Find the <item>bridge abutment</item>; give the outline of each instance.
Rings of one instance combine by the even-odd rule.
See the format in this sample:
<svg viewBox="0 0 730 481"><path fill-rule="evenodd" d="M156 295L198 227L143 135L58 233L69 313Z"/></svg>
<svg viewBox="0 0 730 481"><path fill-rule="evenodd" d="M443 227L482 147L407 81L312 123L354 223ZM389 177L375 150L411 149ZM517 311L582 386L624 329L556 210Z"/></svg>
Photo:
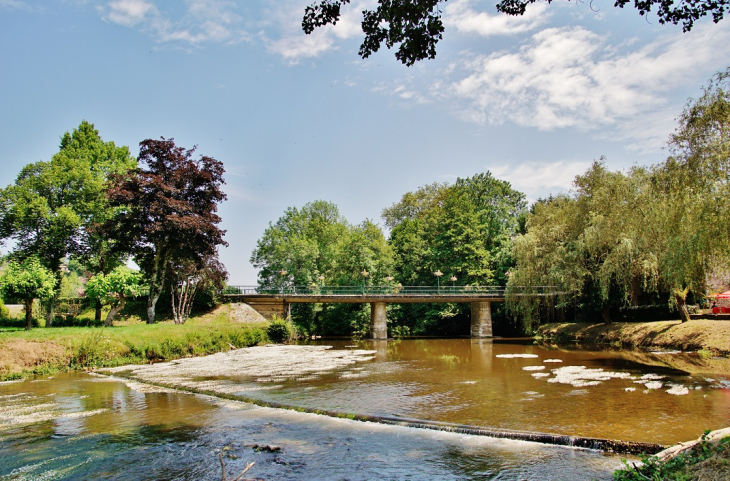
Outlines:
<svg viewBox="0 0 730 481"><path fill-rule="evenodd" d="M373 339L387 339L387 329L386 306L386 302L371 302L371 316L370 337Z"/></svg>
<svg viewBox="0 0 730 481"><path fill-rule="evenodd" d="M471 338L488 338L493 337L491 307L491 302L487 301L473 301L471 304Z"/></svg>

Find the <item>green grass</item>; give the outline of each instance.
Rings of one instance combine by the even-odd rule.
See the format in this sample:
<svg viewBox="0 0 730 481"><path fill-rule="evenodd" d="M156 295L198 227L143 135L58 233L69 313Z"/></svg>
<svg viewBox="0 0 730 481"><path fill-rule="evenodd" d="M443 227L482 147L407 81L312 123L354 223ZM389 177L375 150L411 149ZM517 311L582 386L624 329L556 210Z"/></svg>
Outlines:
<svg viewBox="0 0 730 481"><path fill-rule="evenodd" d="M65 353L63 361L39 359L33 366L18 372L12 372L0 364L0 380L16 379L29 374L45 374L67 369L81 369L135 364L209 354L230 350L231 345L237 348L252 346L267 341L266 330L267 322L260 325L239 324L229 320L227 306L223 306L214 314L192 317L183 326L167 322L150 325L139 322L113 327L64 327L38 328L28 331L14 327L0 328L0 350L4 344L13 340L23 340L31 342L50 343L63 346Z"/></svg>
<svg viewBox="0 0 730 481"><path fill-rule="evenodd" d="M703 437L703 441L692 448L674 457L661 462L652 457L642 458L643 465L637 467L629 465L624 459L625 468L614 472L613 476L616 481L663 480L681 481L699 479L728 479L725 477L730 470L730 436L722 439L717 445L704 441L704 437L710 432L708 430Z"/></svg>

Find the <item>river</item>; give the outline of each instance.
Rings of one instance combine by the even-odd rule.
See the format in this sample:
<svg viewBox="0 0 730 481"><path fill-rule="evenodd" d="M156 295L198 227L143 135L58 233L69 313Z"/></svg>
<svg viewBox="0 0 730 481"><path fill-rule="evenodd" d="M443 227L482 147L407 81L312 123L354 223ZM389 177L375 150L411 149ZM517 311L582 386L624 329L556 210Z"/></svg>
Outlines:
<svg viewBox="0 0 730 481"><path fill-rule="evenodd" d="M611 479L611 472L622 464L619 457L596 451L353 421L271 408L207 396L167 391L113 378L72 373L0 384L0 479L221 479L217 453L223 453L229 472L240 472L248 460L257 462L246 476L257 479ZM520 341L449 340L327 341L336 350L372 349L373 355L364 360L314 375L286 378L256 378L234 372L196 381L235 387L225 392L267 401L353 413L414 418L473 425L668 444L695 438L704 430L726 427L730 416L730 375L712 374L713 366L690 354L660 354L543 347ZM708 374L698 374L697 366L707 366ZM264 446L280 447L272 452Z"/></svg>

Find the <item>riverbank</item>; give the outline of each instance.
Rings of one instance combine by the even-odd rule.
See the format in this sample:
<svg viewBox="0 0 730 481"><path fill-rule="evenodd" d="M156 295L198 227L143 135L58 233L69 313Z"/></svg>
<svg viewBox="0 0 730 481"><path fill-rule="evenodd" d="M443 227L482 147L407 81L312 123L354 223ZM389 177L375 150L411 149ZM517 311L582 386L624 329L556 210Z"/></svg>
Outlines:
<svg viewBox="0 0 730 481"><path fill-rule="evenodd" d="M698 351L706 357L730 357L730 322L698 319L683 323L679 321L665 321L642 323L589 324L581 323L554 323L543 325L538 328L536 337L541 340L558 343L571 342L622 347L665 350Z"/></svg>
<svg viewBox="0 0 730 481"><path fill-rule="evenodd" d="M236 348L253 346L266 340L265 330L268 322L260 316L246 310L244 305L224 304L208 314L191 317L184 325L177 325L169 321L149 325L140 321L122 321L109 328L89 327L37 328L30 331L14 328L0 328L0 381L23 378L30 375L49 374L60 371L149 363L186 357L202 356Z"/></svg>

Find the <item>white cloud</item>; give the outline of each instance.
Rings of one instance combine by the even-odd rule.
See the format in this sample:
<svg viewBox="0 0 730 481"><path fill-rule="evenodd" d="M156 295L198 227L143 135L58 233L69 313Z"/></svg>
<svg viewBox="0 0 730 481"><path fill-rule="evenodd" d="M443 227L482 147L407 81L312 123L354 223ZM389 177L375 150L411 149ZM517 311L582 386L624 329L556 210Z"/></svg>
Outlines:
<svg viewBox="0 0 730 481"><path fill-rule="evenodd" d="M488 168L495 177L510 182L513 188L525 193L530 202L534 201L541 197L545 198L551 194L565 193L569 191L576 176L584 173L590 167L591 162L559 161L550 163L541 162L527 163L516 165L509 165L493 166Z"/></svg>
<svg viewBox="0 0 730 481"><path fill-rule="evenodd" d="M248 35L239 25L242 21L241 17L235 13L236 6L234 2L223 0L186 0L183 14L173 18L173 14L161 10L153 0L113 0L98 8L104 20L130 28L137 28L151 35L159 42L176 42L191 45L197 45L208 42L234 42L246 39Z"/></svg>
<svg viewBox="0 0 730 481"><path fill-rule="evenodd" d="M453 28L462 33L476 34L481 36L510 35L531 31L544 24L551 16L552 10L548 11L548 3L531 4L527 9L525 14L521 16L513 16L498 12L494 15L484 12L477 12L472 7L473 0L457 0L446 5L443 16L445 27L449 29Z"/></svg>
<svg viewBox="0 0 730 481"><path fill-rule="evenodd" d="M588 130L609 126L625 140L634 141L638 150L647 140L647 132L652 144L658 140L657 122L662 123L662 143L677 111L675 105L670 105L669 98L676 89L692 85L700 85L716 70L724 66L717 59L730 58L730 28L725 25L705 24L686 34L676 33L663 36L643 46L627 43L612 45L609 38L579 27L549 28L536 33L518 49L482 55L467 54L447 70L446 79L434 83L430 91L455 108L459 116L469 122L496 124L510 122L543 130L572 127Z"/></svg>
<svg viewBox="0 0 730 481"><path fill-rule="evenodd" d="M160 13L154 5L144 0L115 0L108 3L108 11L106 18L110 21L125 26L130 27L138 24L144 21L150 17L156 17Z"/></svg>
<svg viewBox="0 0 730 481"><path fill-rule="evenodd" d="M262 33L262 38L269 51L278 55L291 64L295 64L306 58L318 57L326 52L337 49L337 40L345 40L362 35L361 22L361 12L365 9L370 8L376 3L372 0L368 0L347 6L343 8L341 17L337 24L317 28L311 35L306 35L302 30L301 24L305 7L314 2L310 0L293 0L289 1L277 1L274 7L270 9L267 16L275 33Z"/></svg>

